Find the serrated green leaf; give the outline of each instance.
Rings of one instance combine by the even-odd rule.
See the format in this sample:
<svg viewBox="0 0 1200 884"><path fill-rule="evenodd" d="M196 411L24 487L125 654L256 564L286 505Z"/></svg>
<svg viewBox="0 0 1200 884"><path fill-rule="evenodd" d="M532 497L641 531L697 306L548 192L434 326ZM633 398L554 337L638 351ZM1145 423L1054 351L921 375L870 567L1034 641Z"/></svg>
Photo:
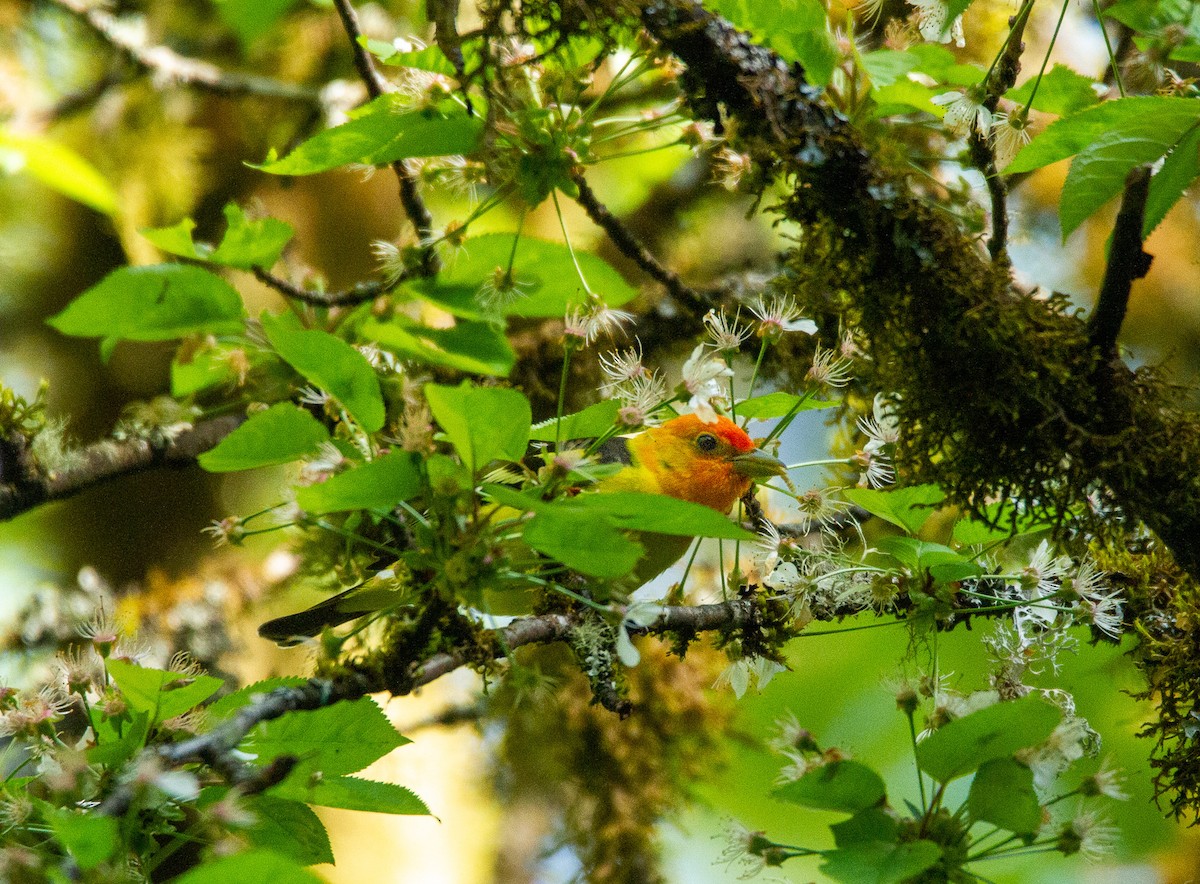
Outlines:
<svg viewBox="0 0 1200 884"><path fill-rule="evenodd" d="M817 399L810 397L802 397L784 392L774 392L737 402L736 411L737 417L759 420L765 420L782 417L791 412L793 408L797 408L797 412L829 408L839 404L835 401Z"/></svg>
<svg viewBox="0 0 1200 884"><path fill-rule="evenodd" d="M528 444L531 421L531 410L528 400L516 390L499 388L480 388L465 382L458 388L427 383L425 393L434 417L450 439L465 466L474 473L493 460L519 461L524 455Z"/></svg>
<svg viewBox="0 0 1200 884"><path fill-rule="evenodd" d="M241 746L244 750L254 754L257 762L264 765L280 756L296 756L299 760L288 781L303 782L318 770L324 777L334 777L358 772L394 749L411 742L397 732L377 704L367 696L359 699L313 710L290 712L277 719L259 724ZM279 797L298 797L276 791Z"/></svg>
<svg viewBox="0 0 1200 884"><path fill-rule="evenodd" d="M105 665L110 676L120 689L130 708L136 711L149 713L152 725L182 714L192 709L214 694L224 683L222 679L202 674L192 675L143 667L115 659L108 659Z"/></svg>
<svg viewBox="0 0 1200 884"><path fill-rule="evenodd" d="M522 539L531 547L584 574L601 578L616 578L624 576L634 569L645 551L643 545L629 538L620 530L612 525L604 513L587 511L576 507L561 507L542 510L525 526Z"/></svg>
<svg viewBox="0 0 1200 884"><path fill-rule="evenodd" d="M262 849L254 849L235 854L209 859L202 864L173 879L171 884L231 884L235 882L270 882L274 884L324 884L321 878L313 872L306 869L294 859L274 851Z"/></svg>
<svg viewBox="0 0 1200 884"><path fill-rule="evenodd" d="M880 804L885 797L886 787L881 777L868 766L854 760L843 760L828 763L809 771L798 779L773 790L772 795L776 798L810 808L855 813Z"/></svg>
<svg viewBox="0 0 1200 884"><path fill-rule="evenodd" d="M916 755L918 766L936 780L944 783L970 773L989 760L1011 756L1015 752L1045 740L1061 720L1062 711L1033 695L1018 700L998 703L948 723L917 744Z"/></svg>
<svg viewBox="0 0 1200 884"><path fill-rule="evenodd" d="M563 440L575 440L592 439L600 436L615 425L621 406L620 400L608 399L588 407L579 412L562 416L561 431L556 434ZM530 441L555 441L557 420L552 418L532 426L530 434Z"/></svg>
<svg viewBox="0 0 1200 884"><path fill-rule="evenodd" d="M478 298L485 285L494 279L496 268L507 269L512 258L512 274L522 295L502 308L503 315L535 318L561 317L571 308L582 304L586 296L569 249L563 244L522 235L513 253L513 233L492 233L470 238L465 242L465 253L434 279L417 281L410 284L412 290L453 313L471 318L483 315ZM601 295L608 306L619 307L636 297L638 292L607 262L589 252L577 251L575 256L591 290Z"/></svg>
<svg viewBox="0 0 1200 884"><path fill-rule="evenodd" d="M1005 94L1005 98L1023 106L1027 104L1036 86L1037 90L1032 107L1037 111L1065 116L1099 103L1099 96L1093 87L1095 83L1091 78L1081 75L1065 65L1055 64L1051 70L1040 78L1035 76Z"/></svg>
<svg viewBox="0 0 1200 884"><path fill-rule="evenodd" d="M90 717L98 743L85 751L89 764L106 766L115 768L129 760L145 747L151 724L151 716L149 712L133 713L121 720L122 726L120 730L115 727L113 719L95 710Z"/></svg>
<svg viewBox="0 0 1200 884"><path fill-rule="evenodd" d="M931 484L883 491L865 488L855 488L844 491L843 496L852 503L858 505L872 514L913 534L917 533L945 496L941 489Z"/></svg>
<svg viewBox="0 0 1200 884"><path fill-rule="evenodd" d="M935 843L924 839L897 844L891 843L873 843L854 845L824 853L825 860L820 868L823 873L843 884L900 884L914 879L921 873L935 865L942 858L941 848Z"/></svg>
<svg viewBox="0 0 1200 884"><path fill-rule="evenodd" d="M55 835L67 850L81 870L88 871L114 855L119 841L119 826L116 818L88 812L77 813L67 809L53 807L45 802L38 802Z"/></svg>
<svg viewBox="0 0 1200 884"><path fill-rule="evenodd" d="M1200 174L1200 126L1193 126L1172 149L1160 168L1152 177L1144 214L1143 237L1148 237Z"/></svg>
<svg viewBox="0 0 1200 884"><path fill-rule="evenodd" d="M170 227L144 229L140 231L143 236L163 251L183 257L248 270L256 266L272 267L295 232L289 223L273 218L249 220L235 203L225 205L226 229L220 244L215 248L208 244L195 242L192 235L196 225L192 218L186 218Z"/></svg>
<svg viewBox="0 0 1200 884"><path fill-rule="evenodd" d="M302 801L260 794L247 798L247 808L255 817L255 821L244 832L252 848L266 849L290 858L304 865L335 862L327 832L317 815Z"/></svg>
<svg viewBox="0 0 1200 884"><path fill-rule="evenodd" d="M1127 124L1120 130L1103 134L1074 158L1063 186L1060 201L1060 219L1064 241L1085 220L1122 191L1127 175L1135 166L1155 161L1164 155L1176 139L1176 135L1163 130L1156 121L1146 120L1136 127Z"/></svg>
<svg viewBox="0 0 1200 884"><path fill-rule="evenodd" d="M231 715L243 706L254 701L255 697L267 694L280 687L298 687L307 683L307 679L299 677L276 677L253 683L228 694L215 701L207 707L208 717L212 722L219 722Z"/></svg>
<svg viewBox="0 0 1200 884"><path fill-rule="evenodd" d="M1037 831L1042 821L1042 808L1034 788L1032 769L1012 758L996 758L980 766L972 782L968 797L968 807L974 821L986 822L1020 835L1031 834Z"/></svg>
<svg viewBox="0 0 1200 884"><path fill-rule="evenodd" d="M362 509L391 510L399 503L416 495L421 489L421 474L417 460L409 452L393 451L370 462L355 466L350 470L335 475L318 484L298 488L296 492L297 503L305 512L316 514Z"/></svg>
<svg viewBox="0 0 1200 884"><path fill-rule="evenodd" d="M1184 131L1200 117L1200 101L1188 98L1152 96L1135 96L1102 103L1059 120L1034 137L1031 143L1025 146L1005 171L1009 174L1031 171L1077 154L1091 145L1107 133L1111 135L1129 129L1136 132L1151 122L1168 144L1174 143Z"/></svg>
<svg viewBox="0 0 1200 884"><path fill-rule="evenodd" d="M316 781L302 782L292 776L271 790L274 794L303 801L314 805L369 812L408 815L428 815L429 811L424 802L410 790L399 785L346 776L322 778Z"/></svg>
<svg viewBox="0 0 1200 884"><path fill-rule="evenodd" d="M384 165L406 158L470 154L479 148L484 122L478 115L470 116L455 104L443 111L438 109L406 110L402 96L387 94L373 100L348 122L322 132L302 143L284 158L263 163L254 167L271 174L300 176L318 173L350 164Z"/></svg>
<svg viewBox="0 0 1200 884"><path fill-rule="evenodd" d="M900 79L886 86L872 90L871 95L876 105L872 110L872 117L880 118L896 114L908 114L915 110L926 112L940 119L945 116L946 107L932 103L933 99L945 90L936 89L905 79Z"/></svg>
<svg viewBox="0 0 1200 884"><path fill-rule="evenodd" d="M292 314L276 317L264 312L261 318L263 329L276 352L305 378L334 397L366 432L372 433L382 429L386 415L378 378L364 355L344 341L322 330L297 328Z"/></svg>
<svg viewBox="0 0 1200 884"><path fill-rule="evenodd" d="M104 176L90 163L72 149L44 136L33 134L19 134L0 127L0 173L16 174L25 171L43 184L76 201L108 215L116 214L118 208L116 192Z"/></svg>
<svg viewBox="0 0 1200 884"><path fill-rule="evenodd" d="M287 463L314 453L321 444L329 440L329 431L308 412L290 403L278 403L267 410L253 415L211 450L200 455L197 462L209 472L228 472Z"/></svg>
<svg viewBox="0 0 1200 884"><path fill-rule="evenodd" d="M47 322L63 334L80 337L143 341L171 340L193 334L235 334L242 331L244 313L240 295L224 280L202 268L180 264L119 268L80 295Z"/></svg>
<svg viewBox="0 0 1200 884"><path fill-rule="evenodd" d="M502 329L487 322L458 321L453 327L445 329L429 328L402 317L396 317L388 322L381 322L372 318L364 322L359 330L361 335L402 356L429 364L443 366L470 373L506 377L515 363L515 355Z"/></svg>
<svg viewBox="0 0 1200 884"><path fill-rule="evenodd" d="M583 494L562 505L579 508L588 512L603 514L613 526L628 530L646 531L677 536L706 537L754 542L760 538L710 507L663 495L634 492L602 492Z"/></svg>

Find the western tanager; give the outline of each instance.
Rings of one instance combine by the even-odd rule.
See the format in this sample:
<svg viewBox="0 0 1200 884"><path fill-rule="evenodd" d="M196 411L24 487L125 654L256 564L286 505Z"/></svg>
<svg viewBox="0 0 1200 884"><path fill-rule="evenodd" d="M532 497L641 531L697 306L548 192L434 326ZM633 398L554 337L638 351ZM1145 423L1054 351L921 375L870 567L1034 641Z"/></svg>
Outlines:
<svg viewBox="0 0 1200 884"><path fill-rule="evenodd" d="M666 495L728 513L756 480L785 474L784 463L756 446L748 434L725 416L707 424L694 415L683 415L636 434L611 438L599 447L595 456L601 463L622 465L620 469L593 485L594 492L640 492ZM304 611L267 622L258 629L261 636L280 642L293 642L300 637L317 635L324 627L337 625L383 607L378 601L389 593L369 589L369 584L351 588ZM677 561L690 545L691 537L644 532L635 532L646 551L632 574L639 583L646 583Z"/></svg>

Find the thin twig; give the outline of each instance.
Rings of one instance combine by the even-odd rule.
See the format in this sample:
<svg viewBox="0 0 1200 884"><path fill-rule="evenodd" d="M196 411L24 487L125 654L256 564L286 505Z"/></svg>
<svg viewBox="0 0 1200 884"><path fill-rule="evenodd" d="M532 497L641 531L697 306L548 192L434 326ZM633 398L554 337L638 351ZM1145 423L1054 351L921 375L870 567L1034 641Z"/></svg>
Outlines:
<svg viewBox="0 0 1200 884"><path fill-rule="evenodd" d="M213 64L182 55L165 46L152 44L143 34L104 9L81 0L52 0L82 20L107 43L120 52L133 64L160 80L225 96L256 96L316 106L320 104L320 93L312 88L252 74L227 71Z"/></svg>
<svg viewBox="0 0 1200 884"><path fill-rule="evenodd" d="M972 164L983 173L991 202L991 236L988 243L989 254L994 262L1008 263L1007 248L1008 223L1007 206L1008 186L995 164L995 152L988 132L981 132L973 126L968 142ZM1021 38L1033 4L1028 1L1010 22L1010 31L1002 53L986 84L982 103L989 113L995 113L1000 98L1014 85L1020 70L1020 59L1024 46Z"/></svg>
<svg viewBox="0 0 1200 884"><path fill-rule="evenodd" d="M15 438L4 440L3 449L11 462L0 464L0 520L8 520L43 503L69 497L104 481L161 466L187 466L193 464L198 455L212 448L244 421L244 415L227 415L198 423L169 440L153 441L144 439L106 440L89 445L78 453L78 465L53 473L43 473L30 466L24 454L25 439Z"/></svg>
<svg viewBox="0 0 1200 884"><path fill-rule="evenodd" d="M260 267L256 266L251 270L259 281L289 298L314 306L327 307L353 306L373 300L383 294L405 277L397 278L389 285L379 281L358 283L351 289L333 292L325 292L301 288L279 277Z"/></svg>
<svg viewBox="0 0 1200 884"><path fill-rule="evenodd" d="M1109 357L1116 355L1116 341L1124 320L1133 281L1144 277L1150 268L1153 257L1143 250L1143 225L1151 175L1149 165L1134 167L1127 176L1121 205L1115 222L1108 261L1096 305L1088 324L1089 340L1100 352Z"/></svg>
<svg viewBox="0 0 1200 884"><path fill-rule="evenodd" d="M432 244L433 218L419 192L415 178L401 159L390 164L398 179L400 200L406 214L416 231L418 242L422 243L420 268L424 276L433 276L440 268L440 261ZM363 37L356 12L349 0L333 0L334 4L350 42L355 66L372 100L388 92L388 84L375 67L372 59L364 44Z"/></svg>
<svg viewBox="0 0 1200 884"><path fill-rule="evenodd" d="M680 300L701 306L710 305L711 300L683 282L679 275L658 261L637 238L598 198L581 172L575 169L571 174L571 178L578 190L577 202L583 207L591 220L605 231L619 250L650 276L665 286L672 295Z"/></svg>

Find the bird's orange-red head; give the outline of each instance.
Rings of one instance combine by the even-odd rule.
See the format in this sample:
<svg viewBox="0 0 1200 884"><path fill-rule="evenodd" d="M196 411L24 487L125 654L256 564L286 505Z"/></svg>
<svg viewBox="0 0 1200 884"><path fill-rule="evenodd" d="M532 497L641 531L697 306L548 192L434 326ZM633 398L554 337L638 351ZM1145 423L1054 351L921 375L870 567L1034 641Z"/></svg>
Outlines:
<svg viewBox="0 0 1200 884"><path fill-rule="evenodd" d="M714 423L706 423L694 415L684 415L647 430L629 440L632 465L601 484L601 490L633 490L664 494L727 512L752 485L754 478L780 474L784 467L779 461L759 450L746 432L726 417L720 416Z"/></svg>

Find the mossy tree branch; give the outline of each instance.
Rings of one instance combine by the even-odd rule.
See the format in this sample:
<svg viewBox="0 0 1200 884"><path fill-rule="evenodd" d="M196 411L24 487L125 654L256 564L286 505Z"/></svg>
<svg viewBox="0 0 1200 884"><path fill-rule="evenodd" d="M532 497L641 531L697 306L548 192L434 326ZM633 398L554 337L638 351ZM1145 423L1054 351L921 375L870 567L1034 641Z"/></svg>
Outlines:
<svg viewBox="0 0 1200 884"><path fill-rule="evenodd" d="M900 464L914 480L937 482L959 503L976 510L994 496L1020 499L1033 508L1063 515L1084 505L1089 492L1102 487L1125 515L1144 522L1162 538L1188 573L1200 575L1200 479L1192 465L1200 460L1200 424L1149 374L1118 365L1098 376L1102 356L1090 341L1086 323L1060 298L1036 299L1015 289L1007 268L987 260L969 235L876 164L851 124L823 104L801 73L692 0L656 0L641 6L642 25L689 69L681 81L695 113L716 120L722 111L737 120L739 138L755 159L794 185L784 210L807 231L790 261L840 296L845 310L866 334L879 385L898 394L898 412L906 432L899 445Z"/></svg>

